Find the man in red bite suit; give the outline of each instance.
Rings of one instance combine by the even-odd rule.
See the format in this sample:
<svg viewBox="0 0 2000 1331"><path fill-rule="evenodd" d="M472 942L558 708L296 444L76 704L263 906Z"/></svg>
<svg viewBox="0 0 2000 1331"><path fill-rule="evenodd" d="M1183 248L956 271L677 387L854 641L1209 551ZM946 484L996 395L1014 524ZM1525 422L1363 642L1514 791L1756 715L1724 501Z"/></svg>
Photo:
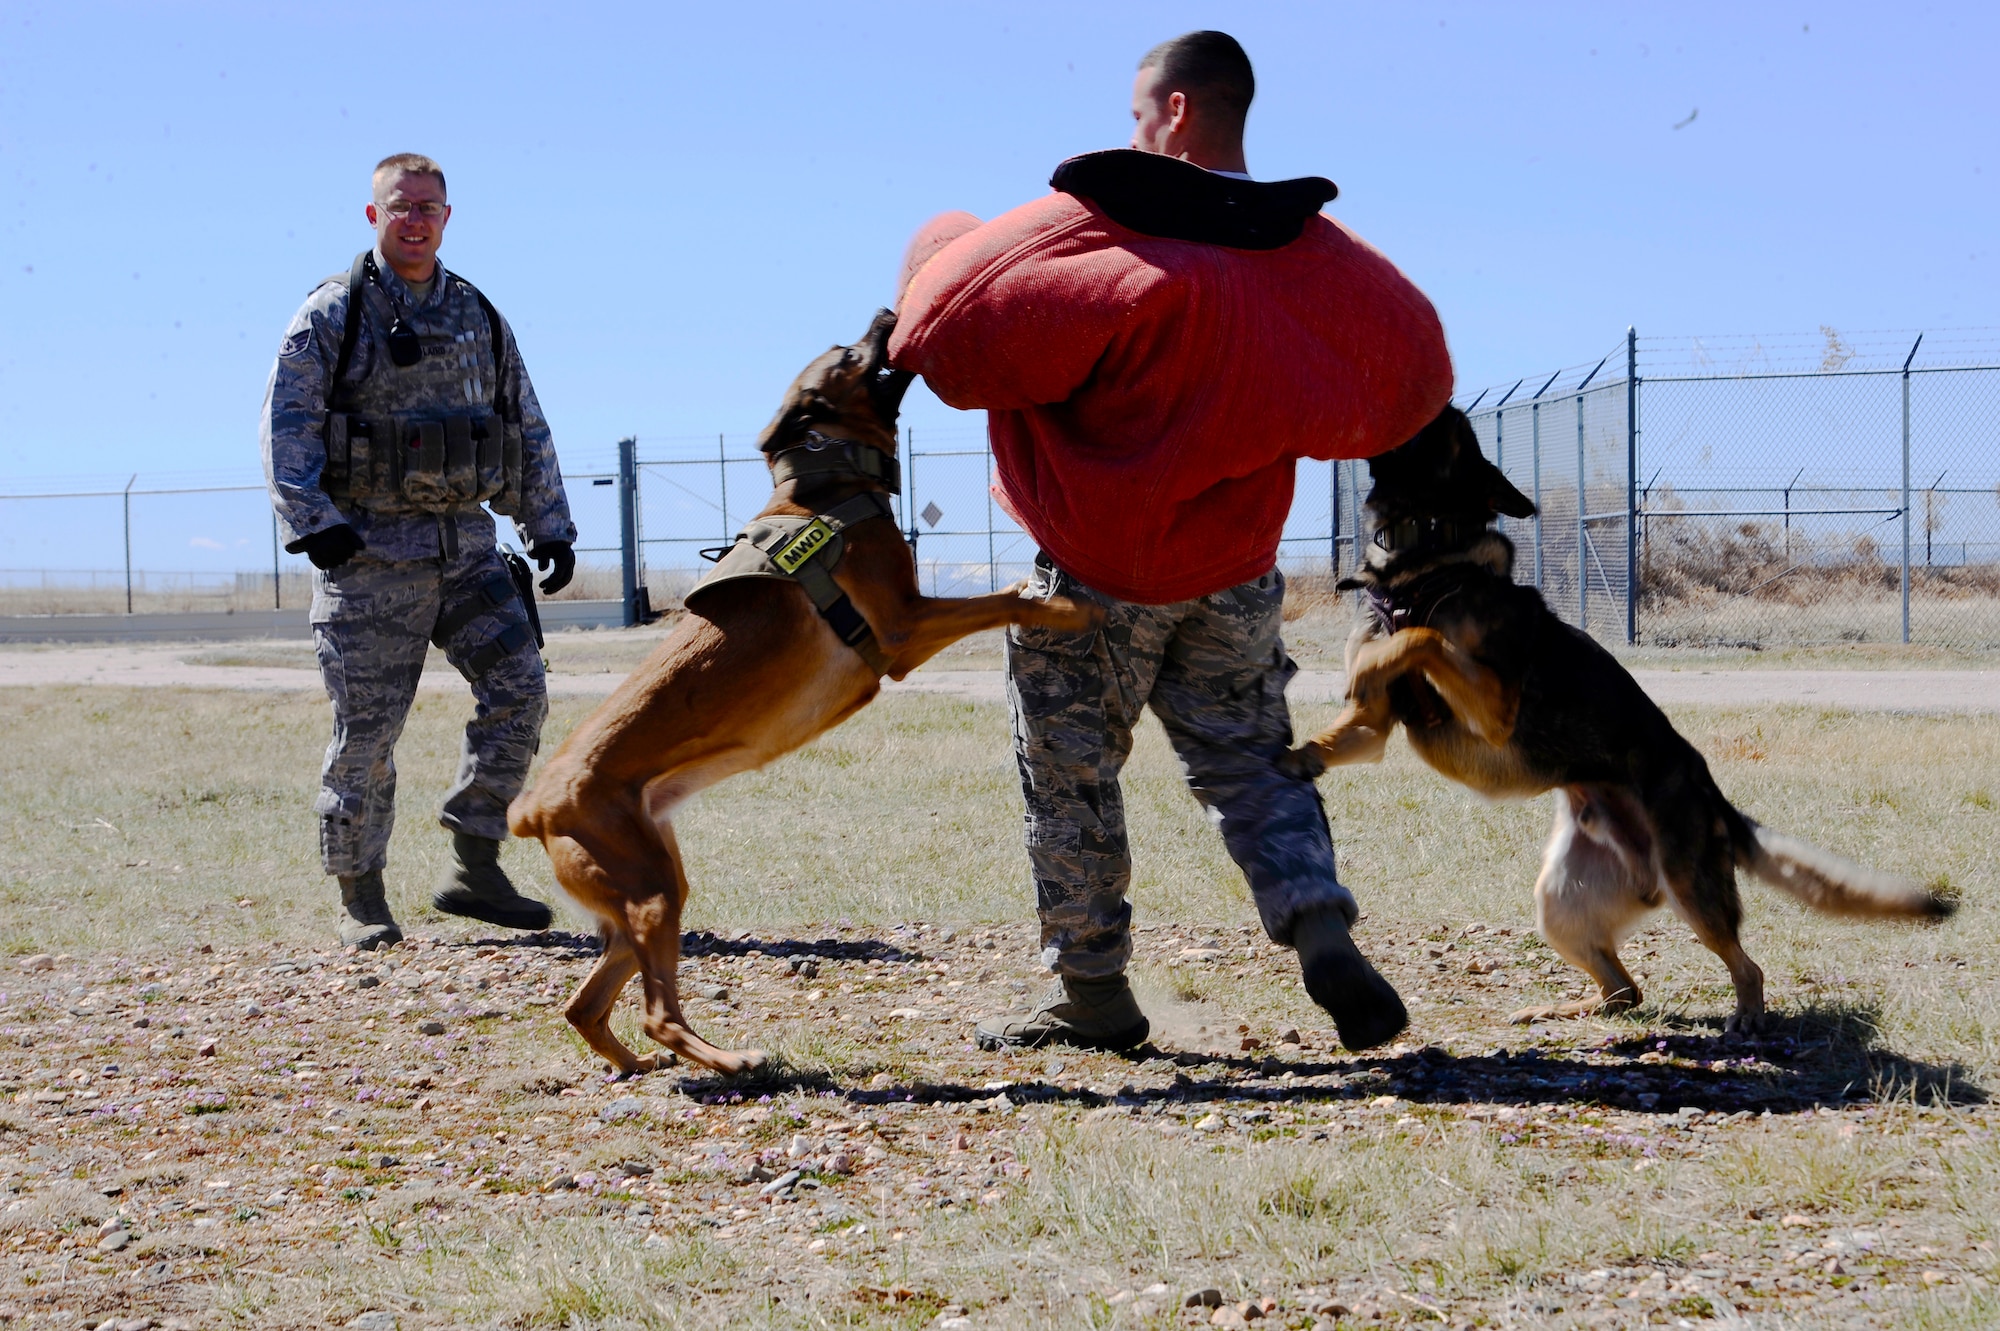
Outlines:
<svg viewBox="0 0 2000 1331"><path fill-rule="evenodd" d="M1242 130L1255 85L1247 56L1226 33L1195 32L1158 46L1139 63L1133 146L1064 161L1048 195L984 224L964 212L937 217L911 242L890 356L955 408L988 410L998 498L1040 545L1031 594L1085 597L1106 607L1104 627L1089 635L1012 629L1006 646L1009 693L1045 960L1057 982L1033 1012L982 1020L976 1034L986 1049L1062 1042L1122 1050L1144 1041L1150 1027L1123 975L1131 954L1128 851L1119 777L1140 711L1150 704L1251 889L1268 936L1299 951L1305 985L1352 1050L1387 1042L1408 1023L1403 1003L1350 939L1357 904L1337 878L1329 829L1315 786L1275 766L1293 740L1284 687L1296 670L1280 639L1284 579L1274 565L1299 458L1367 458L1408 440L1448 403L1452 374L1442 329L1429 301L1392 263L1318 210L1337 190L1320 177L1257 183L1246 172Z"/></svg>

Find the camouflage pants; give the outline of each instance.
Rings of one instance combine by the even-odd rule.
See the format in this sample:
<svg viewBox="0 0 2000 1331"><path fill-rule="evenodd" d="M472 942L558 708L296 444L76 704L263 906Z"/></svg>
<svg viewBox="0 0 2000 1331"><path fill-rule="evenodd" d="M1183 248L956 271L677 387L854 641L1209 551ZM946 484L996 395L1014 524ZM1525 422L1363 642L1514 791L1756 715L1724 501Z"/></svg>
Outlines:
<svg viewBox="0 0 2000 1331"><path fill-rule="evenodd" d="M1038 558L1033 595L1059 593L1106 606L1103 628L1084 635L1021 627L1009 630L1006 658L1015 747L1026 804L1025 837L1036 889L1044 963L1059 973L1090 979L1123 973L1130 956L1130 858L1119 777L1142 709L1150 705L1177 753L1190 790L1217 824L1230 854L1246 876L1266 932L1275 942L1289 943L1293 920L1305 909L1333 902L1352 919L1356 904L1337 878L1328 822L1314 783L1281 774L1273 760L1293 742L1284 688L1297 669L1284 650L1280 634L1284 580L1279 572L1194 600L1155 606L1120 601L1088 588Z"/></svg>
<svg viewBox="0 0 2000 1331"><path fill-rule="evenodd" d="M316 801L324 872L347 875L383 868L393 825L397 776L393 752L412 704L429 646L435 641L472 687L476 710L465 731L457 778L439 811L446 829L499 840L507 837L506 808L524 785L548 707L543 667L518 598L491 604L507 572L496 550L485 545L440 559L400 562L375 559L366 551L330 573L317 574L311 618L320 670L334 710L334 732L323 763L320 793Z"/></svg>

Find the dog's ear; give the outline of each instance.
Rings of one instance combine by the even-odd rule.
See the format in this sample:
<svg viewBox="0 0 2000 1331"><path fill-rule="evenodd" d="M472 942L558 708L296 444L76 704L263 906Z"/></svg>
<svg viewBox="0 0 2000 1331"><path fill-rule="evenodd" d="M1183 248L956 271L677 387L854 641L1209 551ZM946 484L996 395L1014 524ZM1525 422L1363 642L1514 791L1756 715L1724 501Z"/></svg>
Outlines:
<svg viewBox="0 0 2000 1331"><path fill-rule="evenodd" d="M1535 504L1511 482L1500 469L1489 462L1487 466L1490 472L1488 480L1489 502L1494 512L1517 519L1523 519L1534 516L1537 510Z"/></svg>
<svg viewBox="0 0 2000 1331"><path fill-rule="evenodd" d="M816 399L800 396L785 404L757 437L760 450L767 452L784 445L801 434L815 416Z"/></svg>
<svg viewBox="0 0 2000 1331"><path fill-rule="evenodd" d="M1465 413L1456 407L1448 406L1430 428L1447 430L1451 439L1454 470L1469 469L1477 478L1476 482L1484 492L1490 511L1514 518L1528 518L1536 512L1533 502L1512 484L1501 469L1484 456L1477 434Z"/></svg>

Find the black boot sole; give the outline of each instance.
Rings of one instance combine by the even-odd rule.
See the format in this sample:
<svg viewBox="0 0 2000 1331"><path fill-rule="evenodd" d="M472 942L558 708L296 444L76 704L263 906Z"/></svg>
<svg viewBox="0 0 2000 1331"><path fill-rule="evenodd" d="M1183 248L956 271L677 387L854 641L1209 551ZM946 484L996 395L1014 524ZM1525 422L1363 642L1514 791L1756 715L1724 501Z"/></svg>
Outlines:
<svg viewBox="0 0 2000 1331"><path fill-rule="evenodd" d="M471 895L439 892L432 897L432 907L442 913L472 919L499 927L528 931L539 931L548 928L552 921L552 913L546 905L521 897L522 906L512 908L487 901Z"/></svg>
<svg viewBox="0 0 2000 1331"><path fill-rule="evenodd" d="M1150 1021L1143 1018L1133 1026L1109 1036L1088 1036L1074 1029L1050 1029L1034 1037L1016 1039L975 1028L975 1041L979 1049L988 1052L1042 1048L1053 1043L1108 1052L1124 1052L1144 1042L1150 1034Z"/></svg>
<svg viewBox="0 0 2000 1331"><path fill-rule="evenodd" d="M1386 1043L1407 1028L1409 1021L1406 1007L1395 990L1353 943L1344 923L1301 921L1297 929L1302 950L1300 959L1304 986L1312 1000L1333 1017L1340 1041L1346 1049L1356 1052Z"/></svg>
<svg viewBox="0 0 2000 1331"><path fill-rule="evenodd" d="M1350 963L1344 958L1318 958L1318 964L1305 972L1304 984L1313 1001L1333 1017L1342 1046L1356 1052L1384 1044L1406 1029L1409 1023L1407 1009L1394 989L1358 953Z"/></svg>

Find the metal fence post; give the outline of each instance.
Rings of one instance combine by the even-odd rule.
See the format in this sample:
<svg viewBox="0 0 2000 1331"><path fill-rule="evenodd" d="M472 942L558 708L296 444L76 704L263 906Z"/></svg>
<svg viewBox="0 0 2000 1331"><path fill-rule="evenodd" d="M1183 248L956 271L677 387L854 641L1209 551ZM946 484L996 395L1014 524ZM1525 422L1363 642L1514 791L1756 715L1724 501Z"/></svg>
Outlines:
<svg viewBox="0 0 2000 1331"><path fill-rule="evenodd" d="M1544 588L1544 555L1541 476L1541 441L1539 417L1540 402L1536 400L1531 409L1532 457L1532 499L1536 510L1533 519L1533 552L1534 586L1539 593Z"/></svg>
<svg viewBox="0 0 2000 1331"><path fill-rule="evenodd" d="M1348 462L1348 490L1351 520L1351 528L1348 551L1350 559L1350 573L1358 574L1363 564L1364 553L1361 547L1363 541L1372 539L1372 533L1366 532L1365 500L1372 486L1365 490L1359 479L1366 464L1358 459Z"/></svg>
<svg viewBox="0 0 2000 1331"><path fill-rule="evenodd" d="M138 485L138 472L132 472L132 480L128 480L124 494L124 505L126 509L126 614L132 614L132 486ZM1911 563L1908 557L1910 523L1904 521L1904 567ZM1908 474L1908 461L1910 457L1909 432L1904 429L1904 469L1904 474ZM1904 388L1904 403L1911 399L1908 388ZM1910 491L1910 482L1904 479L1904 492ZM1908 420L1909 413L1904 411L1904 420ZM1908 505L1908 493L1903 499Z"/></svg>
<svg viewBox="0 0 2000 1331"><path fill-rule="evenodd" d="M1585 461L1585 421L1584 394L1580 391L1577 396L1576 443L1576 482L1577 488L1576 543L1578 606L1578 627L1587 631L1588 572L1587 555L1588 538L1586 515L1587 511Z"/></svg>
<svg viewBox="0 0 2000 1331"><path fill-rule="evenodd" d="M1330 581L1339 579L1340 509L1339 459L1331 459L1329 463L1329 559Z"/></svg>
<svg viewBox="0 0 2000 1331"><path fill-rule="evenodd" d="M631 627L639 623L639 563L636 436L618 440L618 477L620 520L622 618L624 626Z"/></svg>
<svg viewBox="0 0 2000 1331"><path fill-rule="evenodd" d="M921 593L921 565L918 559L919 529L917 523L916 453L914 445L914 426L905 428L905 443L906 463L903 474L907 499L904 515L907 524L906 537L910 547L919 589Z"/></svg>
<svg viewBox="0 0 2000 1331"><path fill-rule="evenodd" d="M1495 466L1504 471L1504 406L1525 381L1523 377L1497 402L1493 410L1495 427Z"/></svg>
<svg viewBox="0 0 2000 1331"><path fill-rule="evenodd" d="M274 610L282 610L279 530L275 510L272 516L272 548L274 588Z"/></svg>
<svg viewBox="0 0 2000 1331"><path fill-rule="evenodd" d="M1901 445L1901 535L1902 541L1900 583L1901 621L1901 643L1908 644L1910 640L1910 576L1911 554L1910 517L1911 419L1910 366L1923 338L1920 332L1905 361L1901 373L1902 424Z"/></svg>
<svg viewBox="0 0 2000 1331"><path fill-rule="evenodd" d="M1551 374L1534 396L1531 407L1531 433L1532 499L1536 510L1533 517L1534 567L1534 585L1538 593L1544 589L1544 540L1542 506L1542 464L1540 423L1539 419L1540 401L1560 374L1560 370Z"/></svg>
<svg viewBox="0 0 2000 1331"><path fill-rule="evenodd" d="M1585 463L1585 390L1608 361L1609 353L1576 385L1577 432L1576 449L1576 544L1578 607L1578 628L1587 630L1588 569L1587 494Z"/></svg>
<svg viewBox="0 0 2000 1331"><path fill-rule="evenodd" d="M729 543L735 535L731 528L727 512L726 457L725 434L718 432L718 472L720 507L722 519L722 529L720 536L722 542Z"/></svg>
<svg viewBox="0 0 2000 1331"><path fill-rule="evenodd" d="M1636 366L1636 328L1628 325L1627 346L1627 474L1626 497L1627 537L1626 636L1628 645L1636 644L1639 564L1638 515L1636 476L1638 464L1638 380Z"/></svg>

